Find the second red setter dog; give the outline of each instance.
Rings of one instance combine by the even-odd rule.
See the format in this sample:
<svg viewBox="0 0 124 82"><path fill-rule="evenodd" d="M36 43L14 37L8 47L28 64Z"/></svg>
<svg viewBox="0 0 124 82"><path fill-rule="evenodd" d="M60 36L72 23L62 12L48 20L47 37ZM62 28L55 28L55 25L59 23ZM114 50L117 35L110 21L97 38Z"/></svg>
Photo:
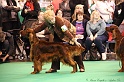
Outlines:
<svg viewBox="0 0 124 82"><path fill-rule="evenodd" d="M53 42L48 42L41 40L40 40L37 38L35 33L31 32L30 29L26 29L26 30L21 31L21 35L23 36L27 36L27 34L30 41L31 47L30 54L30 58L34 63L34 71L31 73L34 74L39 73L42 69L43 62L44 63L50 62L54 59L58 59L59 58L63 64L69 65L69 66L73 67L73 71L70 73L75 73L77 70L77 65L73 58L74 56L78 56L82 54L81 53L85 50L83 47L79 47L75 45L72 46L72 45L61 43L57 42L59 43Z"/></svg>
<svg viewBox="0 0 124 82"><path fill-rule="evenodd" d="M122 64L122 66L120 70L117 72L124 72L124 38L120 32L119 29L119 27L115 25L111 25L110 27L106 27L106 31L111 32L113 36L113 37L115 40L116 41L115 46L115 51L117 55L120 59Z"/></svg>

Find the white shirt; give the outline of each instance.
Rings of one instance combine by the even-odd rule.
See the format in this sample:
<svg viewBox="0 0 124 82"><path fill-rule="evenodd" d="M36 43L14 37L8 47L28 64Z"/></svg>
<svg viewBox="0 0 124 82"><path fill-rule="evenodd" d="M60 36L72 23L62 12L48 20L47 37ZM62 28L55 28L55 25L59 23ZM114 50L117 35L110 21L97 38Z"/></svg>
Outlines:
<svg viewBox="0 0 124 82"><path fill-rule="evenodd" d="M97 1L96 4L96 8L100 13L100 14L104 21L105 19L106 23L108 20L112 19L112 12L114 12L114 9L109 5L105 2L103 1Z"/></svg>
<svg viewBox="0 0 124 82"><path fill-rule="evenodd" d="M1 6L4 7L8 6L6 0L1 0Z"/></svg>

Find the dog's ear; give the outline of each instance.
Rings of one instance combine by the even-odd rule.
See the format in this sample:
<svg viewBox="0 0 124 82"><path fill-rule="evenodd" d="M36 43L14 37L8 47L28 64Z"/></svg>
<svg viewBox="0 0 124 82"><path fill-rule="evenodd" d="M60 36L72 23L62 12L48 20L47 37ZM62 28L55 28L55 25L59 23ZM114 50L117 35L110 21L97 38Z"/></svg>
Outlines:
<svg viewBox="0 0 124 82"><path fill-rule="evenodd" d="M19 34L22 36L26 36L27 34L25 30L20 30Z"/></svg>
<svg viewBox="0 0 124 82"><path fill-rule="evenodd" d="M28 28L27 27L26 32L31 33L35 32L34 31L32 28Z"/></svg>
<svg viewBox="0 0 124 82"><path fill-rule="evenodd" d="M111 32L111 28L109 27L107 27L105 28L107 32Z"/></svg>
<svg viewBox="0 0 124 82"><path fill-rule="evenodd" d="M115 25L111 25L110 27L106 27L106 31L111 32L116 28L118 27Z"/></svg>

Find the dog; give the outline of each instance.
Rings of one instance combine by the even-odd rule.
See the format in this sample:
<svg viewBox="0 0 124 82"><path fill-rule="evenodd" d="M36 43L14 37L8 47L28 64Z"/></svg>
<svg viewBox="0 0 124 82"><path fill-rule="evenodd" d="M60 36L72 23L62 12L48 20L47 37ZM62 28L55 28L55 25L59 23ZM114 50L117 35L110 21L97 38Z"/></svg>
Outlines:
<svg viewBox="0 0 124 82"><path fill-rule="evenodd" d="M33 61L34 65L34 71L30 73L32 74L35 74L40 72L42 69L43 63L47 63L52 61L54 59L60 59L60 60L62 63L70 66L73 67L73 71L70 73L74 73L77 72L77 65L73 58L74 56L78 56L82 54L81 53L86 49L84 48L80 46L80 47L75 45L71 45L59 42L49 42L41 40L36 37L36 33L32 32L34 31L30 29L32 28L29 28L25 30L21 30L20 32L22 36L27 36L29 38L31 46L30 51L30 60Z"/></svg>
<svg viewBox="0 0 124 82"><path fill-rule="evenodd" d="M109 32L111 32L114 40L116 41L115 46L115 51L118 57L120 58L122 66L120 70L117 71L120 72L124 72L124 38L119 30L119 27L115 25L111 25L110 27L106 27L106 31Z"/></svg>

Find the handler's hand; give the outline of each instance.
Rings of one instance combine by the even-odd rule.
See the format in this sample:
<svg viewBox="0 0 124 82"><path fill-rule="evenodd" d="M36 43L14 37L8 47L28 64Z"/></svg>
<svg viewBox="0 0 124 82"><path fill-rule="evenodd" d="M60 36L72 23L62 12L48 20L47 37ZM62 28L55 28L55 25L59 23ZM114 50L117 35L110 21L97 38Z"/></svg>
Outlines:
<svg viewBox="0 0 124 82"><path fill-rule="evenodd" d="M80 46L82 45L78 42L76 42L74 43L78 46Z"/></svg>
<svg viewBox="0 0 124 82"><path fill-rule="evenodd" d="M77 39L75 38L74 42L77 46L81 46L81 45L78 41L77 43Z"/></svg>

